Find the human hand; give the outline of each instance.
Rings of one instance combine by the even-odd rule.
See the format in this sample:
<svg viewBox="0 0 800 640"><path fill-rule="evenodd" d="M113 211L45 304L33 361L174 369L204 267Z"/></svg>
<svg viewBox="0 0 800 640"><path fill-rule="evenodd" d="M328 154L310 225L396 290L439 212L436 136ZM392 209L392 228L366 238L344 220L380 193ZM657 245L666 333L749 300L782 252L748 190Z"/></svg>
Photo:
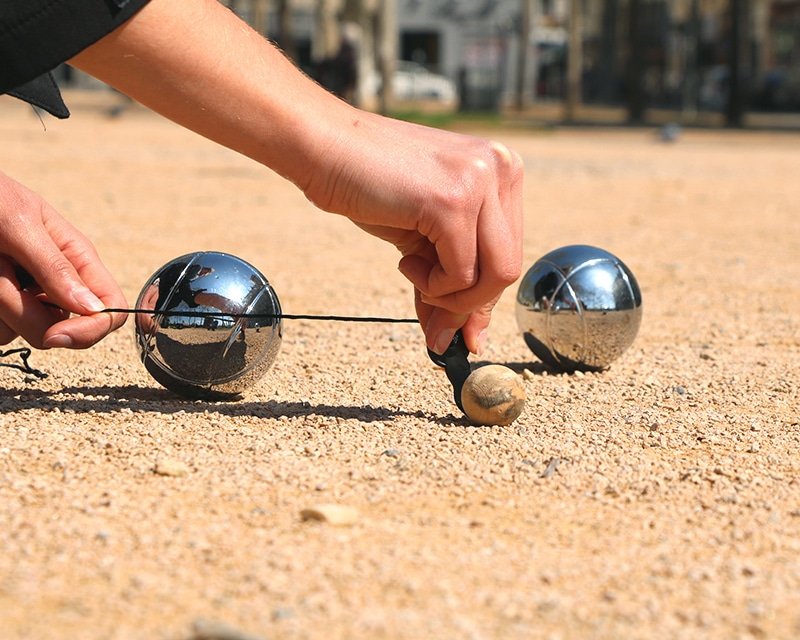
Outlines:
<svg viewBox="0 0 800 640"><path fill-rule="evenodd" d="M327 151L332 161L326 171L313 171L304 191L311 201L325 210L345 215L364 230L395 245L402 255L398 268L414 286L416 310L431 350L442 354L460 327L470 352L479 353L485 345L491 313L503 290L519 278L522 260L522 162L518 155L499 143L358 112L358 124L338 137L340 148Z"/></svg>
<svg viewBox="0 0 800 640"><path fill-rule="evenodd" d="M123 308L127 306L122 292L102 263L91 243L37 194L0 172L0 344L6 344L21 335L34 348L50 348L54 347L87 348L126 322L125 314L98 313L106 307Z"/></svg>
<svg viewBox="0 0 800 640"><path fill-rule="evenodd" d="M459 327L470 351L480 352L493 308L503 290L519 277L521 269L522 202L522 163L520 157L502 145L476 138L393 120L355 109L330 94L299 72L281 52L215 0L186 3L152 0L131 20L72 59L71 63L178 123L264 164L298 185L312 202L324 209L346 216L365 230L394 244L401 251L400 270L414 284L417 310L429 348L442 353ZM255 61L243 67L241 60Z"/></svg>

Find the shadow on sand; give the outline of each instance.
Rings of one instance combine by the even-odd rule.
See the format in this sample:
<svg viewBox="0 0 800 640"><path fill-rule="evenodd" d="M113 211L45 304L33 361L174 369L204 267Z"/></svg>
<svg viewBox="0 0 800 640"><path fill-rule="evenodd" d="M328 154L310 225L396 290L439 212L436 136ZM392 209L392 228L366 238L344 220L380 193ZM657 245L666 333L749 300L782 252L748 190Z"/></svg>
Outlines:
<svg viewBox="0 0 800 640"><path fill-rule="evenodd" d="M145 388L134 385L106 385L102 386L68 386L56 391L46 391L27 386L10 386L3 389L0 401L0 414L9 414L27 410L54 411L81 413L115 413L126 409L135 412L145 412L201 414L206 413L231 417L245 416L269 419L284 417L303 417L312 415L358 421L364 423L393 420L399 417L411 417L441 425L469 425L465 417L455 413L447 415L435 415L420 411L407 411L371 406L353 406L277 400L249 401L246 396L241 400L221 401L188 400L162 388Z"/></svg>

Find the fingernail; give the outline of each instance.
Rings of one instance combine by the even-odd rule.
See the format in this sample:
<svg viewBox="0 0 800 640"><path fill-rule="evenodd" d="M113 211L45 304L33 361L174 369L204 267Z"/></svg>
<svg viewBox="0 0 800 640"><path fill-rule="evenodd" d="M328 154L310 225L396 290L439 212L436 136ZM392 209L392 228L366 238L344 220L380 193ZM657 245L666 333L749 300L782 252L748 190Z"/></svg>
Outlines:
<svg viewBox="0 0 800 640"><path fill-rule="evenodd" d="M88 289L78 289L73 292L73 297L76 302L88 311L94 313L102 311L105 307L103 303Z"/></svg>
<svg viewBox="0 0 800 640"><path fill-rule="evenodd" d="M434 343L433 351L441 356L448 349L457 329L443 329L438 335Z"/></svg>
<svg viewBox="0 0 800 640"><path fill-rule="evenodd" d="M68 336L63 334L56 334L51 336L44 340L43 345L46 348L68 348L72 347L73 343L72 339Z"/></svg>
<svg viewBox="0 0 800 640"><path fill-rule="evenodd" d="M488 343L488 331L485 329L479 333L478 338L478 350L476 355L483 355Z"/></svg>

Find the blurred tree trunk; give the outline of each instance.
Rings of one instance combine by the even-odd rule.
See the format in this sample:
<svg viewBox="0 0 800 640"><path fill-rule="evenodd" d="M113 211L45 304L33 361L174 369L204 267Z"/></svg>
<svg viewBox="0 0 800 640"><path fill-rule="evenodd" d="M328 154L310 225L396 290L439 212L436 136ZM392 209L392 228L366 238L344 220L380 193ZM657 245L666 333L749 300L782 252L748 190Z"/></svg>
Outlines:
<svg viewBox="0 0 800 640"><path fill-rule="evenodd" d="M378 4L379 0L344 0L344 7L342 17L343 22L348 23L350 39L355 41L356 53L357 83L355 101L359 106L369 109L373 109L379 106L375 104L376 98L369 79L377 72L376 65L376 29L378 21L377 17L379 10Z"/></svg>
<svg viewBox="0 0 800 640"><path fill-rule="evenodd" d="M612 103L618 99L618 80L617 75L618 53L618 46L619 38L618 34L619 0L605 0L603 6L600 60L599 65L601 75L599 79L600 91L600 97L604 102Z"/></svg>
<svg viewBox="0 0 800 640"><path fill-rule="evenodd" d="M699 62L698 58L700 45L701 35L700 0L691 0L690 13L687 24L685 60L684 79L682 99L682 109L684 117L691 119L695 119L699 106Z"/></svg>
<svg viewBox="0 0 800 640"><path fill-rule="evenodd" d="M312 59L316 63L333 56L337 52L339 45L338 27L336 15L339 3L335 0L317 0L315 10L315 25L311 50Z"/></svg>
<svg viewBox="0 0 800 640"><path fill-rule="evenodd" d="M377 37L379 69L381 80L381 87L379 97L379 110L384 115L390 113L394 103L393 82L398 52L397 4L396 0L381 0L379 7Z"/></svg>
<svg viewBox="0 0 800 640"><path fill-rule="evenodd" d="M292 4L291 0L277 0L278 34L277 33L278 44L288 57L296 61L297 57L292 20L291 18L292 8Z"/></svg>
<svg viewBox="0 0 800 640"><path fill-rule="evenodd" d="M772 6L772 0L757 0L753 3L752 30L753 54L751 80L751 89L755 87L763 88L765 77L769 70L770 62L769 47L770 18Z"/></svg>
<svg viewBox="0 0 800 640"><path fill-rule="evenodd" d="M576 119L578 107L582 99L582 60L583 56L582 27L582 13L581 0L570 0L567 69L567 80L564 119L569 122Z"/></svg>
<svg viewBox="0 0 800 640"><path fill-rule="evenodd" d="M625 87L628 121L635 124L644 122L647 105L647 96L645 88L646 58L645 60L646 48L644 34L644 22L642 12L643 0L630 0L628 10L628 46Z"/></svg>
<svg viewBox="0 0 800 640"><path fill-rule="evenodd" d="M747 75L747 57L749 40L748 35L749 0L731 0L729 5L731 30L730 39L729 84L728 99L725 114L726 126L734 128L743 127L748 95L746 75Z"/></svg>
<svg viewBox="0 0 800 640"><path fill-rule="evenodd" d="M520 26L518 36L518 53L515 103L518 110L523 112L529 105L535 88L531 86L531 72L535 62L530 38L532 27L535 23L534 17L535 5L535 0L521 0Z"/></svg>

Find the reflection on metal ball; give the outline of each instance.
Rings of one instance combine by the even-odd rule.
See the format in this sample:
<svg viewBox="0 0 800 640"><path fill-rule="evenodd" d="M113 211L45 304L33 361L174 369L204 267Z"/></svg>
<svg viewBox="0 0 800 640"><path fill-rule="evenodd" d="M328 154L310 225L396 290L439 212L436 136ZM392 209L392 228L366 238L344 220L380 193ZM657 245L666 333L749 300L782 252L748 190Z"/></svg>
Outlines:
<svg viewBox="0 0 800 640"><path fill-rule="evenodd" d="M583 245L573 245L556 249L536 261L522 279L517 293L516 318L525 342L537 357L550 366L566 371L603 369L616 359L633 343L641 323L642 299L638 283L629 268L614 255L599 248Z"/></svg>
<svg viewBox="0 0 800 640"><path fill-rule="evenodd" d="M276 358L281 344L281 307L277 296L267 280L256 268L235 256L217 252L196 252L172 260L152 275L142 289L136 304L137 309L154 310L153 314L137 312L135 330L140 357L149 373L164 387L189 398L226 399L235 398L264 375Z"/></svg>

